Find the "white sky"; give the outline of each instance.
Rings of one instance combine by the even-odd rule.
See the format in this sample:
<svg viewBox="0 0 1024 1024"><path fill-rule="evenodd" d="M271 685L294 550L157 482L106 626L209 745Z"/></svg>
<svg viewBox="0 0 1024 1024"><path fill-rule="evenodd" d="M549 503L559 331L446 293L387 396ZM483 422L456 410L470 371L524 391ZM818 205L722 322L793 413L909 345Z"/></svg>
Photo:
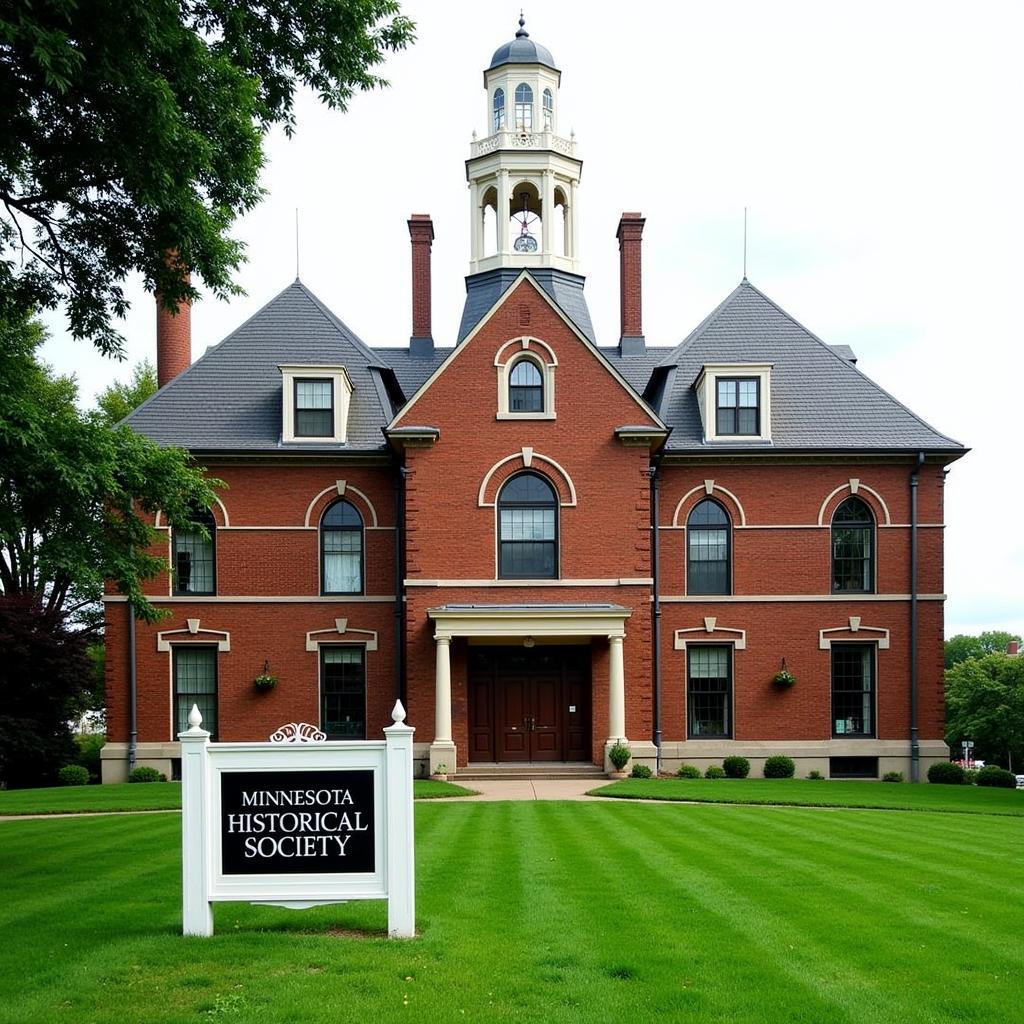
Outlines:
<svg viewBox="0 0 1024 1024"><path fill-rule="evenodd" d="M861 369L939 429L974 449L950 473L946 490L947 635L996 627L1024 632L1024 542L1021 521L1022 328L1016 305L1023 229L1021 115L1024 6L1018 2L935 3L701 2L613 4L552 0L526 8L527 30L551 50L562 72L559 133L575 130L584 169L579 199L588 301L600 344L615 344L618 334L617 222L623 209L644 213L644 326L649 345L675 345L737 284L742 272L742 207L750 207L749 278L824 341L852 345ZM418 24L418 43L387 63L390 90L357 96L344 116L302 97L297 138L268 140L265 203L236 226L250 257L239 278L248 295L227 304L208 299L193 311L193 356L223 337L295 278L294 210L301 209L301 278L369 345L405 345L410 333L408 215L427 212L434 218L433 327L438 344L452 344L461 312L469 254L469 219L464 167L472 131L489 134L482 74L495 48L513 37L520 8L490 0L405 0L404 9ZM135 305L127 321L128 364L114 363L66 337L60 317L49 318L53 336L44 353L60 370L77 374L85 400L154 351L153 299L134 287Z"/></svg>

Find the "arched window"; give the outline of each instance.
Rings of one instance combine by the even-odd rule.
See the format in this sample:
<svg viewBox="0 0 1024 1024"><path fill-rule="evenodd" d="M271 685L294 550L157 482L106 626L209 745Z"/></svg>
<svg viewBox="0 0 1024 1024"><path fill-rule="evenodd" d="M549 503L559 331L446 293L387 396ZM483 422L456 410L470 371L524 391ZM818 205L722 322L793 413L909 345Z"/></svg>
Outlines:
<svg viewBox="0 0 1024 1024"><path fill-rule="evenodd" d="M550 89L545 89L542 96L543 110L543 126L545 131L551 131L553 127L553 96Z"/></svg>
<svg viewBox="0 0 1024 1024"><path fill-rule="evenodd" d="M326 594L361 593L363 588L363 520L353 505L342 498L329 505L320 522L322 592Z"/></svg>
<svg viewBox="0 0 1024 1024"><path fill-rule="evenodd" d="M173 530L172 545L173 590L176 595L195 594L214 594L216 590L215 551L216 523L209 510L203 509L192 514L193 521L202 524L206 530L206 537L198 530Z"/></svg>
<svg viewBox="0 0 1024 1024"><path fill-rule="evenodd" d="M504 578L556 578L558 565L557 548L557 496L553 487L544 477L532 472L525 472L512 477L503 487L498 497L499 537L499 577Z"/></svg>
<svg viewBox="0 0 1024 1024"><path fill-rule="evenodd" d="M532 88L526 83L522 83L517 86L515 93L515 117L517 130L532 131L533 96Z"/></svg>
<svg viewBox="0 0 1024 1024"><path fill-rule="evenodd" d="M711 499L703 499L691 512L687 521L687 594L725 595L731 593L730 550L730 520L725 510L718 502Z"/></svg>
<svg viewBox="0 0 1024 1024"><path fill-rule="evenodd" d="M858 497L852 496L839 505L832 518L831 536L832 544L832 591L836 593L856 592L863 593L873 592L874 586L874 517L865 502Z"/></svg>
<svg viewBox="0 0 1024 1024"><path fill-rule="evenodd" d="M530 358L521 358L514 365L509 376L509 412L542 412L544 408L543 381L541 373L536 364Z"/></svg>
<svg viewBox="0 0 1024 1024"><path fill-rule="evenodd" d="M493 131L498 132L504 129L505 125L505 95L503 89L499 88L495 90L493 101Z"/></svg>

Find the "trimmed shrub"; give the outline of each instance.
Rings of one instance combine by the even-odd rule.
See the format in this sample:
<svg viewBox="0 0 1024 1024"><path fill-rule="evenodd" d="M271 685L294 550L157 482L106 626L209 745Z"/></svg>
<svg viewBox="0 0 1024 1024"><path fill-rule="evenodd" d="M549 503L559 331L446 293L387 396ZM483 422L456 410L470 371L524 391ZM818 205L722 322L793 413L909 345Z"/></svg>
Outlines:
<svg viewBox="0 0 1024 1024"><path fill-rule="evenodd" d="M620 742L616 742L608 753L609 761L617 771L622 771L630 759L631 755L629 748Z"/></svg>
<svg viewBox="0 0 1024 1024"><path fill-rule="evenodd" d="M764 763L763 774L765 778L777 779L792 778L795 773L795 762L789 757L782 755L774 755L767 758Z"/></svg>
<svg viewBox="0 0 1024 1024"><path fill-rule="evenodd" d="M807 778L809 780L824 780L825 776L821 772L817 770L812 770L808 773Z"/></svg>
<svg viewBox="0 0 1024 1024"><path fill-rule="evenodd" d="M650 767L646 765L635 763L632 769L631 778L648 779L652 778L652 771Z"/></svg>
<svg viewBox="0 0 1024 1024"><path fill-rule="evenodd" d="M106 741L106 733L94 733L90 734L79 734L73 737L78 748L78 755L74 762L88 769L91 779L98 780L101 774L101 750Z"/></svg>
<svg viewBox="0 0 1024 1024"><path fill-rule="evenodd" d="M152 766L139 766L132 770L128 777L128 783L143 783L166 782L166 777Z"/></svg>
<svg viewBox="0 0 1024 1024"><path fill-rule="evenodd" d="M701 778L701 774L700 769L696 766L688 764L682 764L678 769L677 774L680 778L691 779L697 779Z"/></svg>
<svg viewBox="0 0 1024 1024"><path fill-rule="evenodd" d="M952 762L940 762L932 763L928 770L927 775L929 783L937 784L958 785L965 785L965 771L961 766Z"/></svg>
<svg viewBox="0 0 1024 1024"><path fill-rule="evenodd" d="M965 769L964 778L965 776L965 784L972 785L976 784L977 779L980 769Z"/></svg>
<svg viewBox="0 0 1024 1024"><path fill-rule="evenodd" d="M1015 774L995 765L988 765L978 771L976 782L977 786L1007 788L1016 789L1016 778Z"/></svg>
<svg viewBox="0 0 1024 1024"><path fill-rule="evenodd" d="M707 779L721 779L726 777L725 771L721 766L715 765L709 765L703 776Z"/></svg>
<svg viewBox="0 0 1024 1024"><path fill-rule="evenodd" d="M70 764L64 766L58 771L57 775L60 785L65 786L83 786L88 784L89 780L89 771L81 765L77 764Z"/></svg>
<svg viewBox="0 0 1024 1024"><path fill-rule="evenodd" d="M743 779L749 775L750 767L750 762L746 757L732 755L725 758L723 764L725 775L730 778Z"/></svg>
<svg viewBox="0 0 1024 1024"><path fill-rule="evenodd" d="M904 783L904 778L903 773L898 771L891 771L884 774L881 781L888 783Z"/></svg>

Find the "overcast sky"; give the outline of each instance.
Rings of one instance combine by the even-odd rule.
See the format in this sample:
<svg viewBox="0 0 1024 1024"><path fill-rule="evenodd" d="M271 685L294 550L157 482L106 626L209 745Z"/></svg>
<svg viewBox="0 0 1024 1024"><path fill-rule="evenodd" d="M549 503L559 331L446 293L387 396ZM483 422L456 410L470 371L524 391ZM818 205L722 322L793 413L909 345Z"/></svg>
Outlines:
<svg viewBox="0 0 1024 1024"><path fill-rule="evenodd" d="M937 428L974 449L951 469L946 488L946 635L995 628L1024 632L1022 325L1018 312L1024 169L1021 140L1023 3L757 3L602 3L551 0L526 7L527 31L551 50L562 73L559 133L574 129L584 167L580 192L582 264L599 344L615 344L618 336L617 221L622 210L640 210L647 218L644 240L644 326L649 345L675 345L737 284L742 274L743 207L749 206L748 277L824 341L852 345L861 369ZM202 301L193 312L193 355L196 359L296 277L295 208L299 207L301 278L370 345L405 345L410 333L408 215L427 212L434 218L434 335L439 345L454 343L470 253L465 165L472 131L488 135L482 73L496 47L513 37L520 8L506 3L405 0L404 9L418 24L418 43L387 63L390 90L358 96L344 115L302 97L296 138L269 138L265 203L236 226L250 257L239 278L248 295L230 302ZM154 350L153 300L135 286L126 365L103 359L88 344L70 342L56 316L45 356L61 370L77 374L85 400Z"/></svg>

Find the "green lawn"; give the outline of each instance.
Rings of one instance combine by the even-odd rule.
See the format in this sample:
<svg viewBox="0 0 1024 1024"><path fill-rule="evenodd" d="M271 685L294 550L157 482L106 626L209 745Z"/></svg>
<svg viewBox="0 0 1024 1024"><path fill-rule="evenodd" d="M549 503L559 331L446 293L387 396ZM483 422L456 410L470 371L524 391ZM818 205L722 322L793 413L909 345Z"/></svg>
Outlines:
<svg viewBox="0 0 1024 1024"><path fill-rule="evenodd" d="M590 791L596 795L613 798L740 804L767 804L805 806L918 810L1018 816L1024 816L1024 791L969 786L892 784L874 782L747 779L743 780L627 779Z"/></svg>
<svg viewBox="0 0 1024 1024"><path fill-rule="evenodd" d="M142 810L175 810L181 807L181 783L117 784L0 791L0 815L79 813ZM414 780L414 798L423 799L471 795L473 791L457 785L430 780Z"/></svg>
<svg viewBox="0 0 1024 1024"><path fill-rule="evenodd" d="M757 1024L1007 1024L1023 1001L1024 825L1013 817L669 804L506 802L417 805L418 940L383 939L387 911L382 903L356 903L301 912L220 903L213 939L180 937L179 818L169 815L0 822L0 877L6 882L0 928L0 1022L104 1024L116 1019L161 1024L215 1020L293 1024L304 1022L595 1022L609 1020Z"/></svg>

